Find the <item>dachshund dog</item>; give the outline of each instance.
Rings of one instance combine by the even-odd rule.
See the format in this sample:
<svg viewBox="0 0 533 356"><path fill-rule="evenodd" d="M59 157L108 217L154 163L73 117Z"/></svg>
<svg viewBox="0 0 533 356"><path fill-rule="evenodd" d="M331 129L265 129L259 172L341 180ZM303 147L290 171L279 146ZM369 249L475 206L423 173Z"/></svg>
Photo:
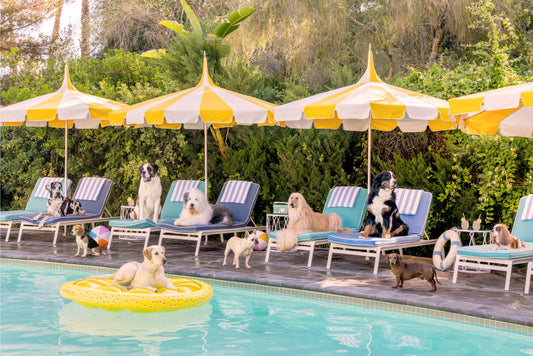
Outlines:
<svg viewBox="0 0 533 356"><path fill-rule="evenodd" d="M402 262L400 254L392 253L388 255L388 260L392 271L396 278L397 283L393 288L403 288L403 281L419 277L426 280L431 284L433 293L437 290L436 283L442 284L438 280L434 268L429 264L420 262L416 263L410 263Z"/></svg>

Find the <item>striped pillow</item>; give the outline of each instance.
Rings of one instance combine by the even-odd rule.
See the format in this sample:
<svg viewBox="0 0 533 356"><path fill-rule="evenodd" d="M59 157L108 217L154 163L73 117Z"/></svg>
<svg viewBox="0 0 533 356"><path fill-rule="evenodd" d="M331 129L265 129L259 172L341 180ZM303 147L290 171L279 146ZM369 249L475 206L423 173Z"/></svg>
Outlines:
<svg viewBox="0 0 533 356"><path fill-rule="evenodd" d="M522 212L521 220L533 220L533 194L531 194L527 196L524 208Z"/></svg>
<svg viewBox="0 0 533 356"><path fill-rule="evenodd" d="M416 213L422 196L423 190L401 189L396 189L397 204L400 214L411 215L415 215Z"/></svg>
<svg viewBox="0 0 533 356"><path fill-rule="evenodd" d="M328 202L327 208L340 207L346 207L351 208L354 204L358 193L361 187L343 186L338 186L340 187L335 187Z"/></svg>
<svg viewBox="0 0 533 356"><path fill-rule="evenodd" d="M235 203L244 204L248 195L248 191L252 185L252 182L245 181L229 180L225 185L221 196L219 201L222 203Z"/></svg>
<svg viewBox="0 0 533 356"><path fill-rule="evenodd" d="M178 202L179 202L183 201L183 197L184 193L191 189L196 188L197 188L200 182L199 180L178 180L175 185L174 190L171 196L171 201Z"/></svg>
<svg viewBox="0 0 533 356"><path fill-rule="evenodd" d="M78 185L75 193L73 199L78 200L85 200L96 201L101 190L106 180L105 178L91 177L86 177L81 180Z"/></svg>
<svg viewBox="0 0 533 356"><path fill-rule="evenodd" d="M48 198L50 197L50 193L46 188L47 185L53 182L60 182L64 185L63 186L62 192L64 192L65 185L64 180L64 178L56 177L46 177L42 178L40 183L35 194L35 197L42 198Z"/></svg>

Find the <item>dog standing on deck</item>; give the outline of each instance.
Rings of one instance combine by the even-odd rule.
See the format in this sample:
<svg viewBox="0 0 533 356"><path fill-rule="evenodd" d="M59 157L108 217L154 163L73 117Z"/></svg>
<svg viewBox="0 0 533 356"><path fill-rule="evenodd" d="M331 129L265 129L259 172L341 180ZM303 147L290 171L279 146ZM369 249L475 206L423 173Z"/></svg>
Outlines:
<svg viewBox="0 0 533 356"><path fill-rule="evenodd" d="M244 239L234 236L228 240L225 251L223 265L226 265L227 256L232 250L234 254L234 258L233 265L235 265L235 268L240 268L239 264L239 260L240 256L245 256L245 265L247 268L251 268L248 262L251 256L254 246L260 243L255 229L250 235L246 230Z"/></svg>
<svg viewBox="0 0 533 356"><path fill-rule="evenodd" d="M419 277L425 280L431 284L433 293L437 290L436 283L440 283L437 278L435 270L430 264L420 262L414 263L410 263L402 262L400 254L392 253L388 255L388 260L392 271L396 278L397 283L393 288L403 288L403 281Z"/></svg>
<svg viewBox="0 0 533 356"><path fill-rule="evenodd" d="M101 254L105 255L105 252L101 248L97 241L95 240L86 233L82 225L75 225L73 228L72 233L76 236L77 252L74 256L80 256L80 252L83 250L81 257L86 257L89 250L93 255L98 256Z"/></svg>
<svg viewBox="0 0 533 356"><path fill-rule="evenodd" d="M159 169L158 165L153 163L145 163L139 167L140 177L140 181L137 202L134 210L130 216L134 219L143 219L147 218L157 223L161 210L161 200L162 188L160 178L157 174Z"/></svg>
<svg viewBox="0 0 533 356"><path fill-rule="evenodd" d="M302 194L297 192L291 194L288 201L288 223L287 228L279 231L277 235L277 242L281 251L289 251L298 244L298 235L306 232L333 231L345 233L351 230L342 228L342 219L335 213L326 215L313 211L306 201Z"/></svg>
<svg viewBox="0 0 533 356"><path fill-rule="evenodd" d="M390 238L394 236L404 236L408 234L409 228L402 220L396 202L396 195L394 191L397 186L397 182L393 173L389 171L385 171L376 176L372 182L372 189L368 196L367 207L367 217L365 226L363 231L360 236L364 238L371 236L379 235L383 238Z"/></svg>
<svg viewBox="0 0 533 356"><path fill-rule="evenodd" d="M144 261L141 263L134 261L129 262L121 266L115 273L111 274L91 277L92 278L113 278L113 284L127 289L136 288L147 288L155 291L159 288L165 288L177 290L177 287L172 284L165 276L163 267L166 263L165 250L164 246L152 245L143 250Z"/></svg>
<svg viewBox="0 0 533 356"><path fill-rule="evenodd" d="M232 212L227 207L209 203L204 193L200 190L194 187L183 194L184 204L183 208L178 219L174 220L174 225L179 226L202 225L215 224L220 223L228 225L234 225L234 217Z"/></svg>
<svg viewBox="0 0 533 356"><path fill-rule="evenodd" d="M502 224L496 224L493 228L490 235L490 240L492 245L489 249L512 249L521 248L525 247L525 243L517 238L512 236L508 229L506 225Z"/></svg>

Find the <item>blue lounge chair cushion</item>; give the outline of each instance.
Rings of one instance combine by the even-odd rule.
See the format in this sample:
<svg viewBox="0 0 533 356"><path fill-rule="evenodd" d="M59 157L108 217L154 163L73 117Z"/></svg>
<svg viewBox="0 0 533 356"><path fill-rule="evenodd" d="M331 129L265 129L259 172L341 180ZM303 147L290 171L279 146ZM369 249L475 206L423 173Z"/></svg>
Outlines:
<svg viewBox="0 0 533 356"><path fill-rule="evenodd" d="M298 241L301 242L318 241L327 239L329 235L337 233L334 231L322 231L320 232L313 232L303 233L298 235ZM278 233L282 230L278 230L270 233L270 238L276 239Z"/></svg>
<svg viewBox="0 0 533 356"><path fill-rule="evenodd" d="M350 233L342 234L338 233L329 235L328 240L329 242L351 246L372 247L381 245L385 245L408 242L419 241L421 237L420 235L415 235L411 234L406 236L395 236L389 239L385 239L378 237L360 238L361 233L357 232L355 233Z"/></svg>
<svg viewBox="0 0 533 356"><path fill-rule="evenodd" d="M194 233L202 231L216 230L246 227L248 222L243 222L235 221L233 225L220 224L198 225L182 226L178 226L174 225L173 221L163 221L157 224L158 227L179 232L188 233Z"/></svg>
<svg viewBox="0 0 533 356"><path fill-rule="evenodd" d="M139 229L152 228L157 227L157 223L149 219L133 220L135 219L116 219L118 220L113 220L108 223L112 227L122 228L127 229Z"/></svg>
<svg viewBox="0 0 533 356"><path fill-rule="evenodd" d="M20 217L27 214L31 213L31 211L21 210L15 210L13 211L0 211L0 220L1 222L13 220L19 220Z"/></svg>
<svg viewBox="0 0 533 356"><path fill-rule="evenodd" d="M457 254L460 256L465 256L485 258L506 260L510 260L524 258L533 257L533 243L527 243L525 248L512 249L508 250L498 249L496 250L490 249L490 245L484 245L466 246L458 249Z"/></svg>
<svg viewBox="0 0 533 356"><path fill-rule="evenodd" d="M83 215L71 215L49 218L47 220L45 225L52 225L59 222L71 221L80 220L90 220L98 218L102 215L98 214L90 214L87 213ZM39 214L29 214L20 217L20 220L37 225L40 221L33 221L33 217Z"/></svg>

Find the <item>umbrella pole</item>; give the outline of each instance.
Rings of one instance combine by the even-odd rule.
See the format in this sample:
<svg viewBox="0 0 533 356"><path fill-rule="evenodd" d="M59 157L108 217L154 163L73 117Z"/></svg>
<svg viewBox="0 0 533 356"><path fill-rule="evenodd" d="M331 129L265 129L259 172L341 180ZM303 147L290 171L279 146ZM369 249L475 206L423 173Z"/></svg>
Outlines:
<svg viewBox="0 0 533 356"><path fill-rule="evenodd" d="M68 162L68 156L67 158L68 152L67 146L68 132L68 120L65 120L65 124L64 143L65 158L64 178L64 195L66 198L67 194L67 184L68 186L67 179L68 166L67 168Z"/></svg>
<svg viewBox="0 0 533 356"><path fill-rule="evenodd" d="M205 184L206 196L208 196L208 181L207 162L207 124L208 123L204 122L204 176Z"/></svg>
<svg viewBox="0 0 533 356"><path fill-rule="evenodd" d="M367 167L367 186L368 192L370 192L371 186L371 119L370 117L368 124L368 142L367 147L368 145L368 151L367 156L368 154Z"/></svg>

